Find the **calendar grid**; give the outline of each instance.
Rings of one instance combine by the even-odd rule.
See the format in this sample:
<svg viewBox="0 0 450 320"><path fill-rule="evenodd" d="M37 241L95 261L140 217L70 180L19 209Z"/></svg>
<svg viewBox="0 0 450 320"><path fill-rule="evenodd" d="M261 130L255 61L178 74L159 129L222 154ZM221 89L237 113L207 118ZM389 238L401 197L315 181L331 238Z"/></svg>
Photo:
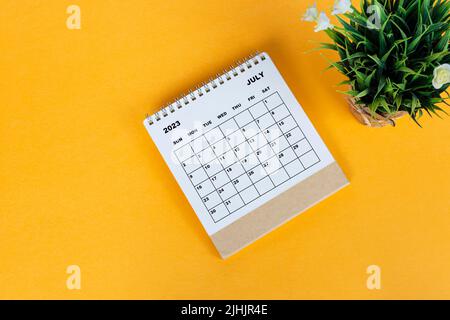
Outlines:
<svg viewBox="0 0 450 320"><path fill-rule="evenodd" d="M310 145L310 143L297 121L293 116L293 119L303 136L308 142ZM315 163L307 167L305 167L305 170L309 168L315 164L321 161L317 153L311 145L311 150L319 160ZM284 102L280 95L281 102L282 101L284 105ZM277 92L273 93L279 95L279 93ZM291 116L290 110L289 113ZM274 116L271 113L272 117ZM302 139L298 140L301 141ZM265 100L264 98L263 101ZM286 118L289 116L285 117ZM282 120L284 120L283 118Z"/></svg>
<svg viewBox="0 0 450 320"><path fill-rule="evenodd" d="M248 170L246 170L246 174L248 175L248 171L249 172L254 169L261 164L259 160L258 159L258 163L257 163L252 167ZM259 133L256 133L256 134L247 139L246 137L245 141L241 144L245 143L248 143L248 140L253 137L257 135ZM233 116L233 118L228 121L234 120L232 121L236 122L234 118ZM250 148L252 148L252 151L255 152L251 146L250 144ZM258 190L255 191L257 191L259 195L261 195ZM248 123L244 125L244 126L248 124ZM247 186L246 190L248 188ZM237 157L236 153L235 154Z"/></svg>
<svg viewBox="0 0 450 320"><path fill-rule="evenodd" d="M265 194L275 189L309 168L320 162L319 157L281 97L277 91L254 104L196 138L177 148L174 153L195 190L212 219L216 223L254 201ZM178 151L184 150L188 144L191 154L185 159L180 159ZM220 139L210 141L209 137L215 129ZM256 158L256 162L247 167L249 157ZM196 150L194 141L201 141L201 148ZM258 137L263 139L262 145L255 145ZM217 150L223 140L224 142L222 153ZM238 154L242 147L245 151L242 157ZM231 156L231 163L221 163ZM190 162L194 162L192 170L187 169ZM217 181L219 176L224 177L222 182ZM228 124L227 132L221 127ZM248 128L257 130L250 134ZM268 153L267 158L263 158L264 152ZM243 122L238 119L249 118ZM258 177L257 171L259 167L260 172ZM238 176L233 176L237 170ZM289 154L291 158L285 159ZM211 158L207 158L208 153Z"/></svg>
<svg viewBox="0 0 450 320"><path fill-rule="evenodd" d="M282 152L290 148L290 146L280 151L281 152ZM201 183L209 179L209 177L199 182ZM262 163L258 163L260 164L256 164L254 167L250 168L253 169ZM230 166L222 167L225 169L229 168L232 165L228 165ZM194 172L198 170L202 169L202 167L199 167L199 168L193 171ZM306 138L303 138L297 141L298 142L302 140ZM254 151L257 151L261 149L262 148L259 148ZM219 187L222 187L224 185L219 185ZM215 160L213 160L209 162L213 162ZM286 164L293 162L291 161ZM292 130L288 132L288 133L292 131ZM201 150L203 151L206 149ZM302 153L300 156L303 155ZM308 166L306 169L309 168ZM309 150L308 152L310 152ZM207 164L209 164L208 162Z"/></svg>
<svg viewBox="0 0 450 320"><path fill-rule="evenodd" d="M250 116L251 114L252 118L255 122L261 131L262 132L263 130L258 123L254 117L251 113L250 111ZM269 178L274 186L275 188L275 184L272 179L271 179L269 174L266 169L264 169L268 175ZM268 144L272 151L273 151L273 149L270 145L270 141ZM272 187L269 191L273 189ZM288 117L287 115L286 117ZM262 163L261 164L262 166Z"/></svg>
<svg viewBox="0 0 450 320"><path fill-rule="evenodd" d="M233 183L233 182L230 176L224 167L225 171L230 179L231 183L232 183L234 188L241 199L243 203L243 205L234 211L236 211L240 209L241 207L245 206L245 203L237 189ZM224 136L225 138L225 140L227 140L225 135L220 127L219 128L219 129ZM228 144L232 150L234 150L233 149L229 143L229 141L227 141ZM228 165L227 169L230 168L233 164L229 166ZM238 160L238 158L234 151L233 152L237 158ZM229 198L224 200L225 201L229 200ZM237 131L236 129L235 133ZM232 119L234 120L233 117ZM230 213L231 215L231 212Z"/></svg>

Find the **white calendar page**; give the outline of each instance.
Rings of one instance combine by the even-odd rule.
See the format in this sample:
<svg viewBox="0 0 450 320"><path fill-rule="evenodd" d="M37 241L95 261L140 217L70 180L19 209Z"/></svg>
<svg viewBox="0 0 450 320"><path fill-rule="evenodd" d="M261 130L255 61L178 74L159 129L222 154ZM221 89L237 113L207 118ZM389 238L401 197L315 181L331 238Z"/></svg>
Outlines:
<svg viewBox="0 0 450 320"><path fill-rule="evenodd" d="M333 162L333 158L268 55L265 53L259 56L264 58L257 64L217 86L188 104L151 124L148 120L143 122L146 128L204 227L209 235L213 234L272 199Z"/></svg>

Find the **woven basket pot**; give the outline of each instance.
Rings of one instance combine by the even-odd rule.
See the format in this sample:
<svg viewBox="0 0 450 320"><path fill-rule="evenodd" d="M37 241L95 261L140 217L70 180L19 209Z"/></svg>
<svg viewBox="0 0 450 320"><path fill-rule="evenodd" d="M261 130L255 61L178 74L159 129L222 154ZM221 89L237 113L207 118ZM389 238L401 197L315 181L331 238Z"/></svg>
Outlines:
<svg viewBox="0 0 450 320"><path fill-rule="evenodd" d="M399 111L393 114L375 114L371 113L369 108L363 104L359 104L357 100L352 97L346 97L351 112L358 121L363 124L370 127L383 127L388 125L395 126L395 120L407 114L407 112L403 111Z"/></svg>

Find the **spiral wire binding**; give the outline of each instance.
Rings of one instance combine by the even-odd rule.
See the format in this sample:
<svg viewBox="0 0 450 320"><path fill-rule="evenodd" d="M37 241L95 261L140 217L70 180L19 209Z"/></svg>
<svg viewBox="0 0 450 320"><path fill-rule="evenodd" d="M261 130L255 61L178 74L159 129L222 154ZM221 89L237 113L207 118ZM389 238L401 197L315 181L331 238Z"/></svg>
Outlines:
<svg viewBox="0 0 450 320"><path fill-rule="evenodd" d="M150 125L151 125L179 109L183 108L192 102L222 85L228 81L249 69L258 64L266 59L266 56L262 53L257 52L244 59L239 60L221 73L201 84L194 89L185 93L169 103L152 115L146 115L146 119Z"/></svg>

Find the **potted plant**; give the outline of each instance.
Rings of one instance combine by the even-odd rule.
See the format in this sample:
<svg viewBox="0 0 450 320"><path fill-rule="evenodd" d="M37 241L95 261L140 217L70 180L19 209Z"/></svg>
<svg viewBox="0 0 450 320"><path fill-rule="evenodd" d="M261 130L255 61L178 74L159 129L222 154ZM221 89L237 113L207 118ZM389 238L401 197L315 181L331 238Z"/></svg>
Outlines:
<svg viewBox="0 0 450 320"><path fill-rule="evenodd" d="M366 125L377 127L388 125L395 125L395 119L407 113L417 124L419 119L425 112L430 115L445 112L442 107L447 102L450 79L450 54L448 49L450 37L450 0L361 0L359 9L355 8L349 0L336 0L331 14L335 15L340 25L333 26L325 12L319 12L315 4L307 9L303 20L317 22L315 32L325 31L333 43L322 43L320 48L337 51L340 61L332 62L330 68L334 67L349 79L341 83L349 86L347 93L350 109L357 119Z"/></svg>

